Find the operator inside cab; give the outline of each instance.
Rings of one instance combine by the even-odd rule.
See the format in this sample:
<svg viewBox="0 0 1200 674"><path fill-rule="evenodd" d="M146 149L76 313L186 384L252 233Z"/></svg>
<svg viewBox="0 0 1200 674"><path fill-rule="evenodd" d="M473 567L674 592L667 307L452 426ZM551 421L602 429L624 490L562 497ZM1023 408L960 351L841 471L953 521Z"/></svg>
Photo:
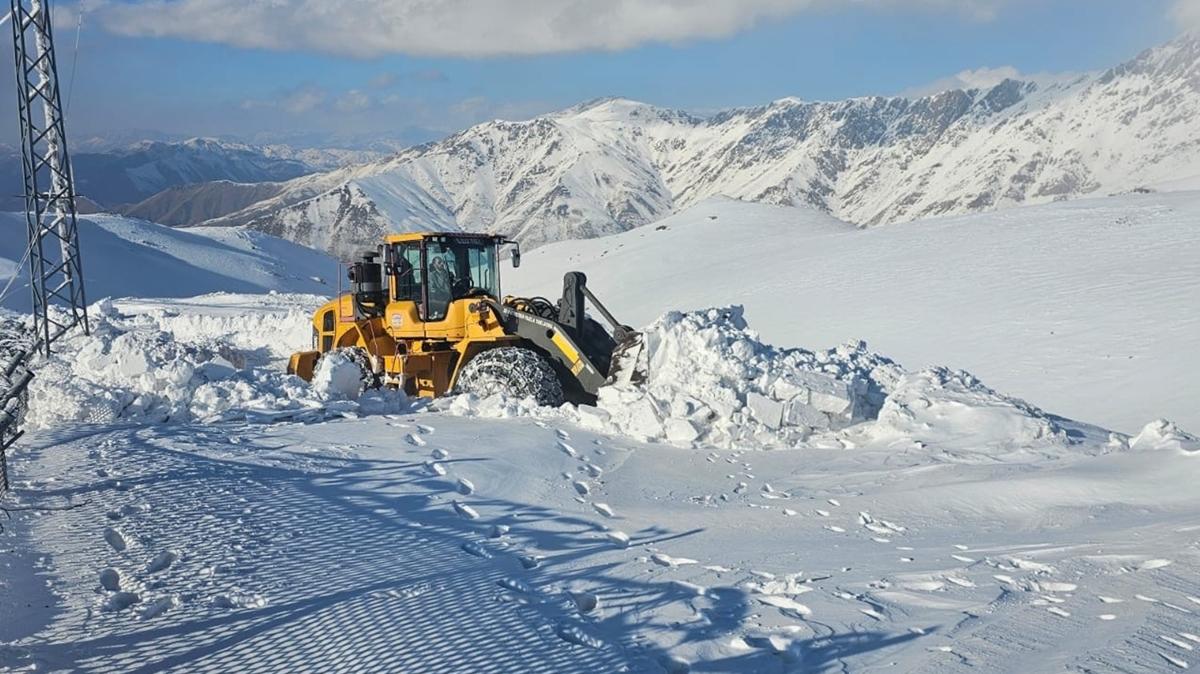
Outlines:
<svg viewBox="0 0 1200 674"><path fill-rule="evenodd" d="M429 285L428 293L431 310L431 314L444 315L449 304L455 297L455 283L454 276L446 259L449 254L434 256L430 262Z"/></svg>

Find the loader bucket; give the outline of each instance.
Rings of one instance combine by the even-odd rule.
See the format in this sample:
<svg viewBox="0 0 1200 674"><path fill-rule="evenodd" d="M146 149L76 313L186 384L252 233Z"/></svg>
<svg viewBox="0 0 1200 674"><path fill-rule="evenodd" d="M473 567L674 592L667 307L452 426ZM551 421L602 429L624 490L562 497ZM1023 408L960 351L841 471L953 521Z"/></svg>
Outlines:
<svg viewBox="0 0 1200 674"><path fill-rule="evenodd" d="M612 355L606 385L614 386L631 385L638 385L646 381L647 367L644 356L644 338L641 332L628 331L614 349Z"/></svg>

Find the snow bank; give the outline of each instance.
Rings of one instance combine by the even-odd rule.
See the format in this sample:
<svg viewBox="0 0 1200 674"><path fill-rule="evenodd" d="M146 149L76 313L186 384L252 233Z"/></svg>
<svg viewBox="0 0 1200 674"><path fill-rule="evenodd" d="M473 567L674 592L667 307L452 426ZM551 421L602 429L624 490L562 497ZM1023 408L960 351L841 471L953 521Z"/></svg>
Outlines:
<svg viewBox="0 0 1200 674"><path fill-rule="evenodd" d="M530 417L570 422L592 430L676 446L763 449L804 446L870 448L938 453L950 462L980 455L993 461L1059 453L1073 443L1056 418L1029 404L992 390L970 374L938 368L912 373L859 342L824 351L780 348L763 343L737 306L666 314L643 330L645 345L639 365L647 376L639 383L602 389L596 406L539 407L534 400L456 396L435 406L457 416ZM180 423L225 421L315 420L334 416L414 411L403 394L389 390L364 392L359 365L342 353L322 358L311 385L284 372L283 356L310 343L310 296L225 294L178 300L103 301L91 307L92 335L73 333L57 344L53 357L37 366L26 420L31 428L48 428L73 423ZM1133 441L1118 443L1136 450L1172 449L1193 455L1200 450L1200 440L1161 420L1148 426Z"/></svg>
<svg viewBox="0 0 1200 674"><path fill-rule="evenodd" d="M644 330L645 346L640 365L647 377L637 384L602 389L596 407L564 407L558 410L539 409L528 401L459 397L447 406L452 414L485 416L564 416L586 428L687 447L768 448L797 446L809 441L836 446L969 446L975 451L1002 455L1020 447L1066 444L1066 436L1048 415L1025 402L993 391L970 374L939 368L912 373L858 341L825 351L784 349L765 344L747 324L740 306L685 312L669 312Z"/></svg>
<svg viewBox="0 0 1200 674"><path fill-rule="evenodd" d="M292 306L285 305L277 309L234 312L190 311L178 306L160 306L149 308L139 308L129 316L131 327L163 330L184 341L222 340L246 354L255 363L264 363L268 360L285 358L295 351L311 347L311 323L314 307L308 305ZM117 306L122 311L129 311L123 303Z"/></svg>
<svg viewBox="0 0 1200 674"><path fill-rule="evenodd" d="M167 309L130 315L121 314L108 300L91 306L92 334L73 333L56 345L53 357L40 365L31 386L27 423L33 428L48 428L76 422L107 423L123 420L151 423L177 423L237 420L311 419L406 408L403 394L382 390L360 399L357 390L342 385L345 373L341 363L326 363L324 384L315 387L283 371L282 363L270 358L279 331L303 334L305 344L311 328L306 317L301 321L292 307L234 315L201 317Z"/></svg>

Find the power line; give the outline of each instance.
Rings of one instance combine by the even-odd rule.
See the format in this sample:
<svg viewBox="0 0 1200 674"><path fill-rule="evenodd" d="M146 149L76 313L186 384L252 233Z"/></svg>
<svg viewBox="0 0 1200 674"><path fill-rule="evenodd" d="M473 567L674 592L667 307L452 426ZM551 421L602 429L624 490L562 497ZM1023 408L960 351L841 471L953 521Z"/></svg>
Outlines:
<svg viewBox="0 0 1200 674"><path fill-rule="evenodd" d="M83 21L84 11L82 3L78 9L77 18L77 23L74 49L72 58L70 78L68 82L66 101L64 111L64 117L69 116L73 92L73 86L76 76L80 44L81 30Z"/></svg>
<svg viewBox="0 0 1200 674"><path fill-rule="evenodd" d="M4 288L0 293L0 306L8 296L13 284L32 253L34 242L30 242L26 247L23 256L17 264L13 271L13 275L9 279Z"/></svg>

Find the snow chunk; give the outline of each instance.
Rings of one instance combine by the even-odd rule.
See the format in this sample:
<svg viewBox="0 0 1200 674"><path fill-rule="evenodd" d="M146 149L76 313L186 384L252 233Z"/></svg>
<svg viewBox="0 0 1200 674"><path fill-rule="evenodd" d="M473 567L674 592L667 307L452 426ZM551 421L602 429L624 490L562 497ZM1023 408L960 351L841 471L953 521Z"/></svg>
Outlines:
<svg viewBox="0 0 1200 674"><path fill-rule="evenodd" d="M146 620L155 618L176 607L180 604L178 597L174 596L166 596L158 599L148 604L141 612L141 617Z"/></svg>
<svg viewBox="0 0 1200 674"><path fill-rule="evenodd" d="M328 397L352 400L356 400L360 397L362 390L362 371L358 363L353 360L347 353L340 351L334 351L323 355L319 360L314 373L312 384L314 389L320 394Z"/></svg>

